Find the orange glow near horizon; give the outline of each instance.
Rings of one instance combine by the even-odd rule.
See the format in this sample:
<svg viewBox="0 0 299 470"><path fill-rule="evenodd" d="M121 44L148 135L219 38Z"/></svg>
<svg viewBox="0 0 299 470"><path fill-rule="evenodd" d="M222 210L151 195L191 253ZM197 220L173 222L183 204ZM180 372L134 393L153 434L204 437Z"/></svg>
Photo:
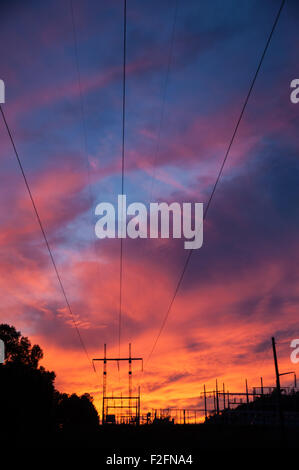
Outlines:
<svg viewBox="0 0 299 470"><path fill-rule="evenodd" d="M299 184L298 106L290 102L290 80L299 67L295 45L299 26L291 4L283 12L240 122L240 114L276 11L275 2L237 2L232 14L218 2L197 2L180 2L174 38L173 57L168 66L173 16L169 2L160 2L157 9L153 2L128 2L127 89L124 154L122 146L123 50L122 15L118 2L74 2L80 75L77 71L71 15L66 6L58 16L56 1L39 3L37 22L35 2L6 2L5 13L8 19L0 31L3 57L1 68L8 96L3 108L74 317L67 308L5 126L0 122L0 287L1 293L0 322L12 325L44 350L43 366L56 373L55 387L61 392L93 395L97 409L101 411L102 365L97 363L95 375L89 359L102 356L105 342L108 356L118 356L120 265L120 239L96 239L96 207L101 201L115 204L123 184L128 203L141 202L148 207L151 202L203 203L204 210L213 195L203 227L203 247L193 252L165 326L152 356L148 357L172 299L188 255L183 239L125 239L123 245L123 285L120 353L127 355L130 342L133 356L144 357L144 372L133 363L133 387L141 386L141 408L201 408L200 394L204 387L214 390L216 381L230 391L244 391L246 378L250 387L258 387L262 376L266 387L276 384L270 337L276 336L280 372L295 371L299 377L299 365L290 362L290 342L299 336L298 308L299 300ZM108 394L128 392L127 364L108 366ZM74 326L75 320L88 352L87 359ZM284 385L292 384L292 375L281 378ZM122 154L125 160L122 175Z"/></svg>

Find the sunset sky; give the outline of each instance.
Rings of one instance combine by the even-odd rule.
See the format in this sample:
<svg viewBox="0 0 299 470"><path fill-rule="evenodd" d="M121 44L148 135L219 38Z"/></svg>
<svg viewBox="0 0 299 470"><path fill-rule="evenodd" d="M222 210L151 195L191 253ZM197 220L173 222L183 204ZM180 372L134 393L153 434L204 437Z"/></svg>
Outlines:
<svg viewBox="0 0 299 470"><path fill-rule="evenodd" d="M299 337L299 209L299 106L290 102L290 82L298 76L299 6L297 0L287 0L273 37L204 224L204 246L194 252L164 330L149 361L147 360L171 299L188 253L181 239L125 239L123 261L123 297L121 355L127 354L130 341L134 355L145 357L144 373L134 364L135 385L141 384L142 407L196 407L204 384L211 390L217 378L231 390L243 390L246 377L250 386L258 386L261 374L267 386L275 383L270 336L276 336L280 371L299 370L290 360L290 341ZM118 328L120 239L100 240L95 237L95 206L101 201L116 204L121 188L123 1L72 0L76 27L74 36L70 0L27 1L13 0L1 3L0 77L6 84L6 102L3 107L82 338L91 358L102 356L104 342L110 355L118 355ZM172 37L176 4L175 0L127 1L127 49L125 159L124 187L128 202L207 202L280 4L279 0L226 0L178 1L173 42ZM100 363L95 374L83 351L63 297L2 119L0 125L0 251L1 323L10 323L44 349L43 366L56 372L56 386L60 391L93 394L99 407L102 381ZM115 365L109 369L108 390L127 392L127 366L121 365L119 375ZM79 85L75 41L76 36L81 89ZM282 384L291 383L291 377L283 379Z"/></svg>

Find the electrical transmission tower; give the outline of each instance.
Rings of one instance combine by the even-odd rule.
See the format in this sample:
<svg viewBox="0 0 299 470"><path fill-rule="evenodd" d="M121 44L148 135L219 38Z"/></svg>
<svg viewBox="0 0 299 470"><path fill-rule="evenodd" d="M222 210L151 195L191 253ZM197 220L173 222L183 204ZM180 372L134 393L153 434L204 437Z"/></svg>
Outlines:
<svg viewBox="0 0 299 470"><path fill-rule="evenodd" d="M128 420L129 423L134 423L138 425L140 421L140 387L138 387L138 395L134 396L132 394L133 387L132 386L132 361L141 361L143 371L143 358L137 357L132 357L131 350L131 343L129 343L129 353L128 357L122 357L108 358L106 352L106 344L104 344L104 358L94 358L93 361L103 361L103 379L102 402L102 424L111 423L115 423L115 415L110 414L109 410L113 409L128 410L128 416L123 418ZM128 361L128 375L129 385L128 396L107 396L107 362L112 361L119 363L119 361ZM132 414L132 409L135 409L135 414Z"/></svg>

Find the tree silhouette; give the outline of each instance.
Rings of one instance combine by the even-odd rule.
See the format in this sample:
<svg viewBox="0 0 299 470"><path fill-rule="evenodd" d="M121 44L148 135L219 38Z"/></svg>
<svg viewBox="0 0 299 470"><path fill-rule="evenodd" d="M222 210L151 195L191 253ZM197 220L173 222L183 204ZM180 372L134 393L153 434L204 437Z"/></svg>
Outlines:
<svg viewBox="0 0 299 470"><path fill-rule="evenodd" d="M1 426L10 442L34 442L61 430L68 432L75 430L77 433L89 431L93 431L98 425L98 416L91 397L87 394L81 396L61 394L54 388L55 373L48 371L38 364L43 357L43 350L37 345L31 346L31 342L12 326L0 324L0 337L5 343L5 363L0 365L0 406Z"/></svg>
<svg viewBox="0 0 299 470"><path fill-rule="evenodd" d="M79 431L84 432L97 430L96 429L99 423L99 420L97 412L94 406L92 397L87 393L80 396L74 394L70 395L64 394L59 395L57 407L57 417L60 429L67 432L77 433Z"/></svg>
<svg viewBox="0 0 299 470"><path fill-rule="evenodd" d="M55 376L54 372L47 371L42 367L38 367L39 360L43 357L42 349L37 345L31 346L31 342L13 327L6 324L0 324L0 338L4 341L5 347L5 364L0 366L0 376L1 382L0 397L0 407L1 421L7 435L14 439L23 440L27 436L37 436L39 432L50 432L53 428L55 411L54 406L54 399L55 393L54 382Z"/></svg>
<svg viewBox="0 0 299 470"><path fill-rule="evenodd" d="M6 363L11 362L18 363L22 363L30 366L34 368L38 368L38 363L43 357L43 353L41 349L38 345L31 346L30 340L26 337L22 336L20 332L16 331L14 327L7 324L0 324L0 339L4 340L5 348L5 355Z"/></svg>

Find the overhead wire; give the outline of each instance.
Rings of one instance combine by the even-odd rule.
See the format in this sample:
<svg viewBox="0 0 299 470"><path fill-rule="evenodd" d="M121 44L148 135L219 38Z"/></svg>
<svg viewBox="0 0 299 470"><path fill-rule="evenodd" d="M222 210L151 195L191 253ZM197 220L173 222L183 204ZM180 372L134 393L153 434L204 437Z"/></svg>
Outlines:
<svg viewBox="0 0 299 470"><path fill-rule="evenodd" d="M82 122L84 153L86 162L87 178L88 180L89 198L92 209L94 198L91 187L91 180L90 165L88 153L88 145L87 130L86 115L85 111L81 77L79 55L78 38L75 17L75 13L74 9L73 0L70 0L70 4L71 20L73 32L74 51L75 61L79 94L81 122ZM96 240L95 232L96 231L92 230L93 234L93 244L94 248L95 258L97 261ZM97 266L99 272L99 262Z"/></svg>
<svg viewBox="0 0 299 470"><path fill-rule="evenodd" d="M206 219L212 199L214 195L224 168L226 162L245 111L248 102L267 51L285 3L285 0L282 0L274 22L261 56L257 68L250 85L249 90L246 96L238 119L223 160L206 206L203 215L203 222ZM147 358L146 363L150 360L160 338L170 314L172 307L182 282L189 263L193 252L191 249L186 258L183 268L176 285L175 290L165 315L162 321L161 325L150 352Z"/></svg>
<svg viewBox="0 0 299 470"><path fill-rule="evenodd" d="M123 67L122 80L123 84L122 95L122 139L121 143L122 147L121 154L121 195L125 194L124 193L124 184L125 162L125 122L126 100L126 46L127 24L127 4L126 0L124 0L123 19ZM119 304L118 327L118 341L119 357L120 355L121 344L122 322L123 291L123 221L122 219L123 215L123 207L121 209L121 219L119 222L121 225L120 250L119 280ZM122 199L122 206L123 206L123 198Z"/></svg>
<svg viewBox="0 0 299 470"><path fill-rule="evenodd" d="M95 369L90 357L87 349L81 334L69 301L60 275L57 266L43 225L40 216L27 178L18 152L14 141L12 133L7 121L5 114L1 105L0 106L0 110L3 120L5 126L14 151L15 156L21 172L26 188L28 192L35 215L47 248L57 279L63 296L68 310L79 339L80 344L92 368L95 373Z"/></svg>
<svg viewBox="0 0 299 470"><path fill-rule="evenodd" d="M151 202L153 194L154 187L154 183L156 172L156 165L159 154L160 149L161 135L164 119L165 111L165 106L167 93L167 89L169 82L170 72L173 54L173 50L175 35L176 26L178 9L178 0L175 0L175 4L174 11L169 50L167 66L165 78L163 86L162 97L162 102L161 111L158 130L157 135L157 139L155 152L152 166L153 168L151 177L150 196L149 201Z"/></svg>

